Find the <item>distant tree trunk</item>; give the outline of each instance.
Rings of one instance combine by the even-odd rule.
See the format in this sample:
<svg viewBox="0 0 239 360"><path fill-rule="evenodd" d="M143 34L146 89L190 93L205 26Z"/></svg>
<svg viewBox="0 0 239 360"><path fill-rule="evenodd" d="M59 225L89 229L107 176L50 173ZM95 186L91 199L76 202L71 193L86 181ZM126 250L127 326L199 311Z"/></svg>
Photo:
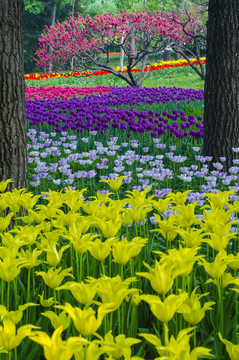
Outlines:
<svg viewBox="0 0 239 360"><path fill-rule="evenodd" d="M25 92L24 72L23 49L23 37L22 33L23 25L23 14L24 0L0 0L0 181L11 178L14 181L10 188L28 188L28 182L27 146L26 131Z"/></svg>
<svg viewBox="0 0 239 360"><path fill-rule="evenodd" d="M135 32L133 31L131 31L131 33L129 37L129 41L130 51L129 49L130 56L132 59L132 66L135 62L134 56L136 55L135 35Z"/></svg>
<svg viewBox="0 0 239 360"><path fill-rule="evenodd" d="M72 17L74 17L75 7L75 0L73 0L72 5Z"/></svg>
<svg viewBox="0 0 239 360"><path fill-rule="evenodd" d="M183 44L182 45L182 41L183 40L180 39L176 40L176 44L178 48L179 47L180 48ZM175 60L177 60L182 59L182 58L181 54L180 54L176 52L175 53Z"/></svg>
<svg viewBox="0 0 239 360"><path fill-rule="evenodd" d="M110 47L111 46L107 45L107 59L106 63L108 64L110 61Z"/></svg>
<svg viewBox="0 0 239 360"><path fill-rule="evenodd" d="M57 0L51 0L51 26L54 26L55 25L56 15ZM49 73L52 73L53 69L52 52L52 48L50 45L49 50L50 59L49 66Z"/></svg>
<svg viewBox="0 0 239 360"><path fill-rule="evenodd" d="M204 140L203 151L204 155L213 156L213 161L218 161L219 157L226 157L226 168L228 169L232 164L233 154L232 147L239 147L239 35L239 0L209 0L207 41L206 64L205 99L204 130Z"/></svg>
<svg viewBox="0 0 239 360"><path fill-rule="evenodd" d="M121 54L120 55L120 71L123 71L123 68L124 64L123 66L124 56L124 52L122 47L120 47ZM123 44L123 42L124 38L122 36L121 38L121 44Z"/></svg>
<svg viewBox="0 0 239 360"><path fill-rule="evenodd" d="M167 38L166 41L166 46L164 50L163 56L163 60L165 61L169 61L170 59L171 48L170 45L170 38Z"/></svg>

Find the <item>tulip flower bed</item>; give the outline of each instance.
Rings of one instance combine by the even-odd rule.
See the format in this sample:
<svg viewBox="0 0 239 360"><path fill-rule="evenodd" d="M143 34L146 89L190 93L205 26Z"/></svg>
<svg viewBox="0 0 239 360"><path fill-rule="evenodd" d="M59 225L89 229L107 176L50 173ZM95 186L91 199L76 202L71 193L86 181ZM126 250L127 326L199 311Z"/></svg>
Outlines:
<svg viewBox="0 0 239 360"><path fill-rule="evenodd" d="M83 73L78 72L72 73L74 72L66 73L60 73L40 74L36 73L31 75L27 74L25 76L25 80L38 80L65 77L67 78L72 76L73 74L78 75L86 75L92 71L88 71L86 72L81 72ZM154 63L151 68L149 72L173 68L186 67L190 67L187 61L183 59L180 60L170 61L162 61L159 63ZM91 74L93 75L90 76L100 76L110 74L109 72L101 70ZM199 65L198 60L194 59L189 59L192 61L193 65L197 66ZM131 71L136 73L141 71L142 70L135 68ZM206 58L201 58L202 64L206 64ZM127 73L127 69L125 65L123 71L123 73ZM120 72L120 67L118 67L114 69L118 71ZM148 68L148 66L146 66L144 70L146 72Z"/></svg>
<svg viewBox="0 0 239 360"><path fill-rule="evenodd" d="M149 195L150 186L141 191L132 190L120 195L123 177L119 177L115 180L104 180L105 190L110 186L111 191L107 193L96 192L94 197L85 196L87 189L73 190L69 188L62 192L49 191L41 195L34 195L30 192L15 189L11 192L5 192L8 181L0 183L0 235L2 244L0 254L0 308L2 323L0 330L0 344L1 358L23 360L42 359L52 360L59 359L93 360L102 359L125 359L129 360L156 359L196 359L200 358L237 359L238 353L237 338L239 281L238 276L239 261L238 252L238 201L232 201L234 190L214 194L206 192L201 201L190 202L190 191L167 194L164 199Z"/></svg>
<svg viewBox="0 0 239 360"><path fill-rule="evenodd" d="M48 87L38 86L40 87L28 86L30 87L26 87L26 97L25 95L26 100L33 99L33 100L60 99L66 100L72 97L83 96L87 96L91 94L96 94L101 95L107 93L110 89L109 87L103 86L92 87L84 88L74 87L66 86L68 87L63 87L59 86L59 87L54 86Z"/></svg>
<svg viewBox="0 0 239 360"><path fill-rule="evenodd" d="M124 191L134 188L139 190L151 186L153 195L164 196L169 191L187 190L189 188L195 191L190 196L191 201L199 200L203 192L234 189L238 189L238 159L234 159L234 165L227 174L222 163L226 160L221 157L221 162L213 164L214 170L209 172L208 165L212 158L200 156L203 131L202 115L192 115L192 113L202 113L202 105L203 91L159 88L146 89L119 88L111 87L110 91L103 96L93 95L82 98L75 98L67 100L27 101L27 116L29 120L28 139L30 187L33 192L46 191L50 188L54 190L68 186L78 189L87 186L91 196L98 190L103 190L98 180L113 179L124 174L123 187Z"/></svg>

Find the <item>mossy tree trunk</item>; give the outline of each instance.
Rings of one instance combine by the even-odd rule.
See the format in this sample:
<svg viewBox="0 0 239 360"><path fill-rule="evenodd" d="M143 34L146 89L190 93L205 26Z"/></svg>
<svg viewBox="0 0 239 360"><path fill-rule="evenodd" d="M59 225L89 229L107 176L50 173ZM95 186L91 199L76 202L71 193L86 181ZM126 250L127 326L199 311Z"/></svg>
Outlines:
<svg viewBox="0 0 239 360"><path fill-rule="evenodd" d="M14 181L10 188L28 188L28 182L27 145L26 130L25 92L23 52L23 38L22 34L23 8L24 4L23 0L0 0L0 181L11 178Z"/></svg>
<svg viewBox="0 0 239 360"><path fill-rule="evenodd" d="M204 155L213 156L213 161L218 161L220 157L226 157L226 170L232 165L233 154L232 147L239 147L239 0L209 0L209 12L207 37L206 66L205 97L204 132L204 140L203 151Z"/></svg>

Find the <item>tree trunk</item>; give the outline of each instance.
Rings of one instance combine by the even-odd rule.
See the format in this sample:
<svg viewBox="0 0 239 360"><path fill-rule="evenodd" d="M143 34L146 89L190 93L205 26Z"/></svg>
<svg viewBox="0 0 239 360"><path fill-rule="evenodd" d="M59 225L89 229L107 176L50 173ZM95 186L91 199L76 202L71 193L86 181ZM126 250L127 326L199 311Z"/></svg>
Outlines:
<svg viewBox="0 0 239 360"><path fill-rule="evenodd" d="M51 26L54 26L55 24L56 16L56 12L57 0L52 0L51 3ZM50 61L49 64L49 70L48 68L49 73L52 73L53 69L52 54L52 50L53 50L51 46L49 48Z"/></svg>
<svg viewBox="0 0 239 360"><path fill-rule="evenodd" d="M111 46L107 45L107 65L110 61L110 47Z"/></svg>
<svg viewBox="0 0 239 360"><path fill-rule="evenodd" d="M22 33L23 23L23 14L24 0L0 0L0 181L11 178L14 181L10 188L28 188L28 182L27 145L26 132L25 90L23 51L23 37Z"/></svg>
<svg viewBox="0 0 239 360"><path fill-rule="evenodd" d="M72 5L72 17L74 17L75 7L75 0L73 0Z"/></svg>
<svg viewBox="0 0 239 360"><path fill-rule="evenodd" d="M123 68L124 64L123 66L124 58L124 52L122 46L120 48L121 53L120 56L120 71L123 71ZM123 44L123 42L124 38L122 36L121 38L121 44Z"/></svg>
<svg viewBox="0 0 239 360"><path fill-rule="evenodd" d="M163 60L165 61L169 61L170 59L171 50L170 43L170 38L167 38L165 42L166 44L166 46L164 50L163 56Z"/></svg>
<svg viewBox="0 0 239 360"><path fill-rule="evenodd" d="M232 147L239 147L239 35L239 0L209 0L209 12L207 38L205 96L204 133L204 142L203 151L204 155L213 156L213 161L218 161L219 157L226 157L226 168L228 169L232 164L233 154Z"/></svg>

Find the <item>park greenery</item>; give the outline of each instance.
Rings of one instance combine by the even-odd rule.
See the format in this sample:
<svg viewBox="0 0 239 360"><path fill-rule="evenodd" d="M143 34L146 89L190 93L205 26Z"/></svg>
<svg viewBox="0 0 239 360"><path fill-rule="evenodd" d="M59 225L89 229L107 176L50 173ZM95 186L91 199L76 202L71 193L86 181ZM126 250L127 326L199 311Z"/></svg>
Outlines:
<svg viewBox="0 0 239 360"><path fill-rule="evenodd" d="M160 62L154 53L147 56L151 63L139 68L140 61L130 64L124 59L122 71L119 65L120 54L116 52L109 54L112 71L83 68L69 72L60 68L61 63L70 63L75 54L93 50L98 62L106 63L106 56L96 33L117 15L100 15L83 17L83 13L73 20L57 23L41 36L42 52L38 52L39 64L46 66L55 58L55 71L44 75L42 68L37 74L25 74L25 86L29 183L29 189L6 190L12 179L0 182L0 312L1 316L0 337L0 358L6 360L117 360L195 360L200 359L237 360L239 356L238 343L239 241L238 237L239 191L239 148L233 148L234 157L232 166L226 170L223 156L217 163L202 154L204 123L204 81L193 69L189 62L197 69L205 65L206 58L173 59L173 50L170 60ZM107 39L127 38L128 19L135 20L135 13L119 12L116 25L125 17L127 25L112 33L110 25L104 35ZM187 40L181 26L171 22L173 18L169 16L165 32L174 40L180 35ZM26 11L40 14L50 4L46 1L25 1ZM141 86L134 86L114 73L120 73L125 76L148 73ZM76 50L64 32L69 24L77 31L82 47L75 41ZM139 9L137 26L133 28L136 35L139 26L149 27L150 17ZM156 23L152 37L162 39L165 22ZM78 18L94 30L92 38L83 33ZM62 10L74 2L58 0ZM160 1L167 11L172 5L171 0ZM140 2L124 0L126 9ZM55 43L50 52L47 46L51 35ZM121 2L116 0L112 3L119 11ZM130 43L125 42L125 52L130 52ZM156 2L146 2L153 10ZM175 4L178 10L183 3L178 0ZM202 1L193 1L194 5L201 6Z"/></svg>

